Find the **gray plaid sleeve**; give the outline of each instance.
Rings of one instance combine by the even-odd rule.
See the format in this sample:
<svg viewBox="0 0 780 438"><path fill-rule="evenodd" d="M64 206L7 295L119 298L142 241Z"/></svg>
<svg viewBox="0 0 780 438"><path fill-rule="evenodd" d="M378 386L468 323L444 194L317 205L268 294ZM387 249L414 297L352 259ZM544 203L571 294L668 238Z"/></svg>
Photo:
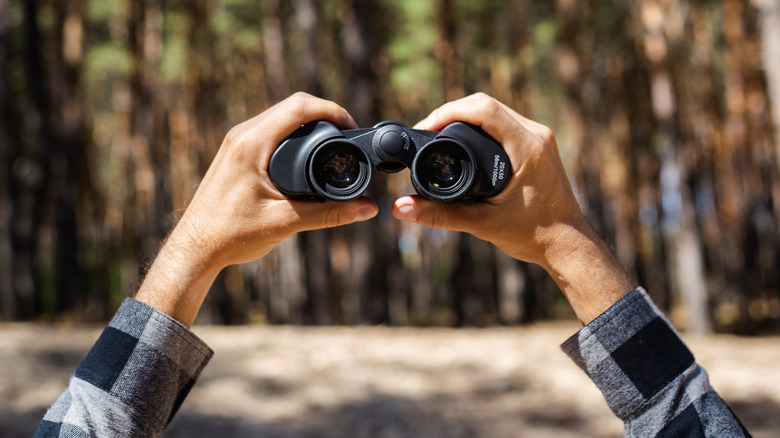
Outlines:
<svg viewBox="0 0 780 438"><path fill-rule="evenodd" d="M710 386L706 371L696 364L693 356L669 323L654 305L642 288L633 291L563 344L562 348L589 376L602 392L610 408L625 424L626 437L741 437L750 435L726 404Z"/></svg>
<svg viewBox="0 0 780 438"><path fill-rule="evenodd" d="M35 437L143 437L158 436L176 412L202 370L213 354L212 350L183 325L169 316L135 300L126 299L116 314L77 369L66 390L47 412L36 433Z"/></svg>

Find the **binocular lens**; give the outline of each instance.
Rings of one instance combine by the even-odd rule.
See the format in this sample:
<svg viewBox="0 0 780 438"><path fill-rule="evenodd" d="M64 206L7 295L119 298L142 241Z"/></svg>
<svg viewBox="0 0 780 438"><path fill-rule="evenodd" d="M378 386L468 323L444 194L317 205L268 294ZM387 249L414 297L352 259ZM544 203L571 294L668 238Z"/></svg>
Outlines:
<svg viewBox="0 0 780 438"><path fill-rule="evenodd" d="M340 189L346 188L353 184L358 178L360 174L360 163L358 158L350 152L337 152L332 154L323 161L321 169L321 173L324 181L327 184Z"/></svg>
<svg viewBox="0 0 780 438"><path fill-rule="evenodd" d="M448 201L460 199L472 186L475 176L475 159L469 150L461 143L453 139L440 138L431 142L419 150L412 165L412 181L419 192L430 199L441 201Z"/></svg>
<svg viewBox="0 0 780 438"><path fill-rule="evenodd" d="M449 188L457 183L462 173L462 167L458 158L450 152L435 152L427 159L423 166L425 177L433 186L442 189Z"/></svg>
<svg viewBox="0 0 780 438"><path fill-rule="evenodd" d="M309 178L316 191L326 198L332 200L345 201L357 198L365 189L369 182L371 174L371 167L369 158L360 148L350 142L338 139L326 142L321 145L313 152L309 166Z"/></svg>

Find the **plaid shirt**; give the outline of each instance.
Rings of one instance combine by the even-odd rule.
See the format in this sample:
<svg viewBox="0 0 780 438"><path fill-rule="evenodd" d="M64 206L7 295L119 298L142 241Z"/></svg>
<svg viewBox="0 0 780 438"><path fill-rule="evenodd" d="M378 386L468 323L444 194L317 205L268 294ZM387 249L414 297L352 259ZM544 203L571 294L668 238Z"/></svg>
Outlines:
<svg viewBox="0 0 780 438"><path fill-rule="evenodd" d="M151 437L160 435L189 392L201 371L213 354L212 350L183 325L169 316L135 300L126 299L116 314L77 369L67 388L46 414L34 437Z"/></svg>
<svg viewBox="0 0 780 438"><path fill-rule="evenodd" d="M694 357L662 314L654 305L642 288L633 291L564 343L561 348L588 374L602 392L610 408L625 424L625 436L630 437L747 437L751 436L725 403L710 387L706 371L695 363Z"/></svg>
<svg viewBox="0 0 780 438"><path fill-rule="evenodd" d="M563 344L562 348L593 380L603 393L613 412L625 422L626 437L737 437L750 436L721 398L710 388L706 372L696 364L692 355L641 288L631 293ZM128 299L122 305L99 339L78 368L68 387L46 414L36 433L35 437L136 437L159 436L178 409L213 352L189 330L170 317L142 303Z"/></svg>

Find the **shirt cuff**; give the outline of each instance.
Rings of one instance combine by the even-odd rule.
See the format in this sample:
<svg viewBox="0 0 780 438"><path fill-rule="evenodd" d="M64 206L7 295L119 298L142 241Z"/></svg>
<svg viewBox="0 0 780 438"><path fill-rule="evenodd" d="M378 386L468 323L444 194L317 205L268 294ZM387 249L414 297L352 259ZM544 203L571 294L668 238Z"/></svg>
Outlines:
<svg viewBox="0 0 780 438"><path fill-rule="evenodd" d="M652 403L650 401L695 364L694 357L669 323L655 306L642 288L638 287L562 344L561 348L576 364L586 372L602 392L609 406L618 417L626 422Z"/></svg>
<svg viewBox="0 0 780 438"><path fill-rule="evenodd" d="M189 329L170 316L141 302L128 298L123 303L92 349L76 370L75 378L83 380L115 397L129 408L135 418L153 430L162 430L176 412L201 372L213 355L213 351Z"/></svg>

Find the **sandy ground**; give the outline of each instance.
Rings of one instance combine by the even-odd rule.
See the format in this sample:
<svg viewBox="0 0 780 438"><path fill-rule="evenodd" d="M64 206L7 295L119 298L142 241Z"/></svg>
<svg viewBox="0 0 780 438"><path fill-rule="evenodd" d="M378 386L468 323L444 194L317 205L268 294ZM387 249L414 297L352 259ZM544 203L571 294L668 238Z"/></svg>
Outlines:
<svg viewBox="0 0 780 438"><path fill-rule="evenodd" d="M194 329L217 353L164 435L168 437L374 437L378 438L413 437L623 437L621 422L612 415L602 397L585 375L557 347L578 328L575 323L547 323L527 327L468 330L391 328L201 327ZM68 378L100 332L100 328L61 327L26 324L0 324L0 437L30 437L45 411L66 386ZM716 336L703 338L685 338L700 363L709 371L714 388L725 398L756 437L779 437L780 429L780 338L746 338Z"/></svg>

